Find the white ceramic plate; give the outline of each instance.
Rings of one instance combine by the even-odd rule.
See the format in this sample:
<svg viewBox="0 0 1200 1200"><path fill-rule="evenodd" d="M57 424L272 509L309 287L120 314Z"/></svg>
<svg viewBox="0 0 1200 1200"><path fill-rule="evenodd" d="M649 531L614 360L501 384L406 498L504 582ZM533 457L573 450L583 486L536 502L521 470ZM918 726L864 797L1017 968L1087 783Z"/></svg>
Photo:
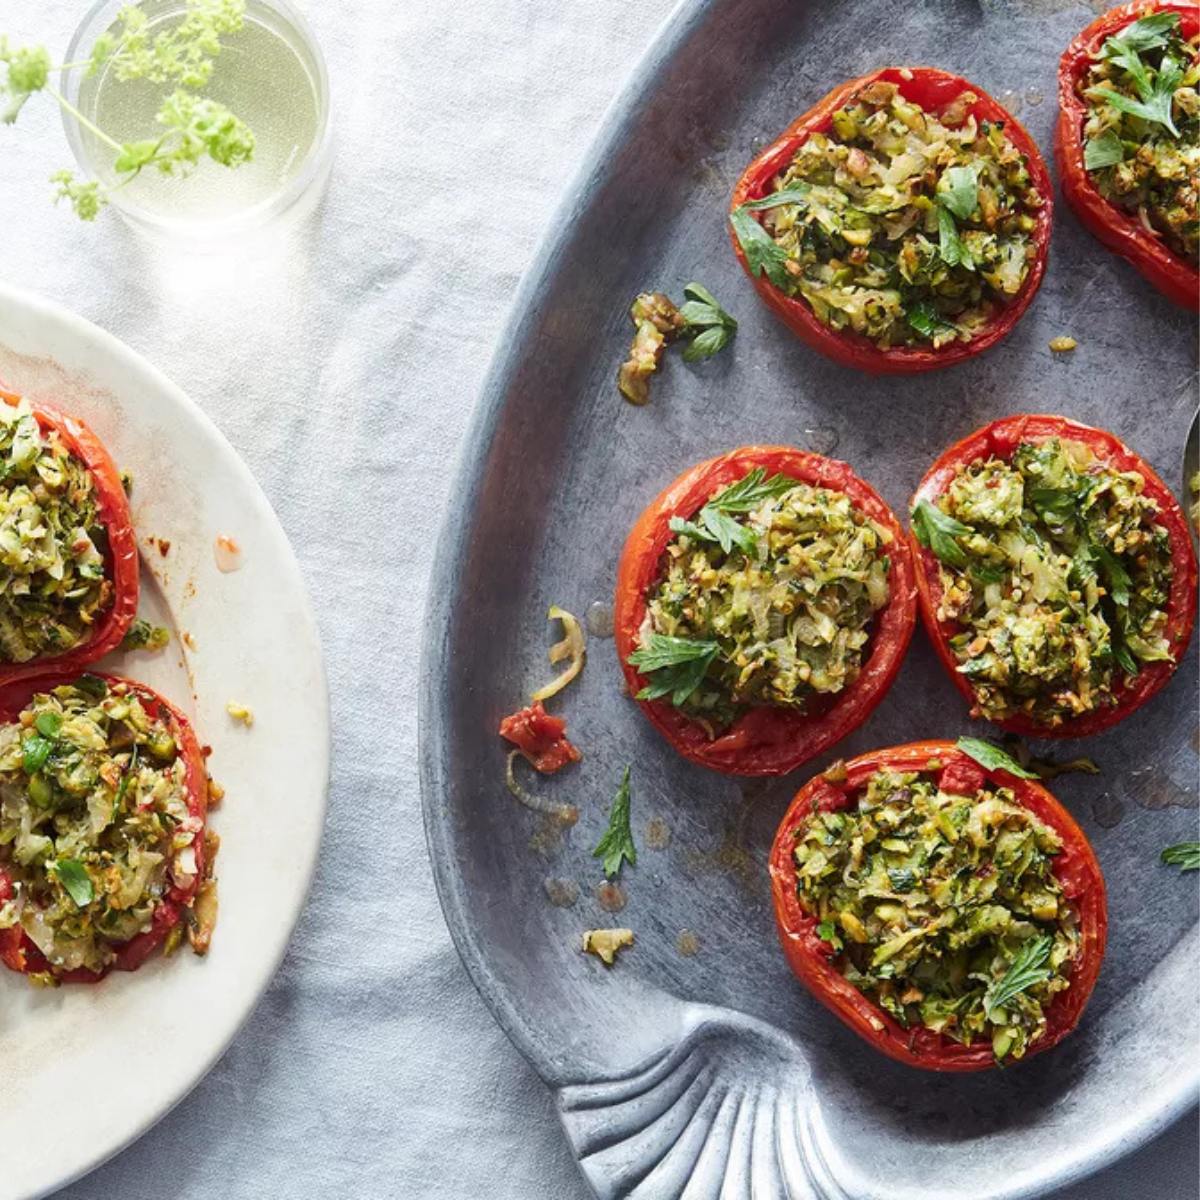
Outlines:
<svg viewBox="0 0 1200 1200"><path fill-rule="evenodd" d="M184 949L172 960L155 959L134 974L115 974L100 985L41 990L0 969L0 1093L2 1101L0 1200L25 1200L46 1194L91 1169L144 1132L188 1092L214 1064L257 1002L279 964L310 885L324 820L329 758L328 702L318 636L295 558L263 493L228 443L188 398L153 367L102 330L54 305L0 285L0 379L14 390L51 401L86 420L133 479L132 510L142 552L143 614L173 629L170 647L158 654L115 654L102 665L154 685L193 717L202 743L211 746L210 770L227 794L211 821L222 842L217 861L220 913L211 953L203 960ZM225 574L217 568L213 544L218 534L232 536L242 548L241 569ZM231 720L224 710L230 698L248 705L256 718L251 730Z"/></svg>

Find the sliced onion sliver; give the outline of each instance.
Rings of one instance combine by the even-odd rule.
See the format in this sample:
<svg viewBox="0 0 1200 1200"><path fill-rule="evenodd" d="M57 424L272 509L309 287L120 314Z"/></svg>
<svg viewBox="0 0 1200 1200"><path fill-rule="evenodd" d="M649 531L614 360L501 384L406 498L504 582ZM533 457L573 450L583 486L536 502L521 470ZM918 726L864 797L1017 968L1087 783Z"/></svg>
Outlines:
<svg viewBox="0 0 1200 1200"><path fill-rule="evenodd" d="M579 812L575 806L558 803L525 791L517 779L515 773L515 760L522 756L520 750L513 750L507 755L506 770L506 784L511 794L524 806L532 810L555 818L565 825L573 825L578 821Z"/></svg>
<svg viewBox="0 0 1200 1200"><path fill-rule="evenodd" d="M543 701L555 695L569 684L582 670L586 648L585 634L576 616L557 606L551 606L548 613L548 620L560 620L564 630L564 637L550 648L548 655L551 664L556 664L566 658L570 658L570 665L550 683L533 693L532 698L535 702Z"/></svg>

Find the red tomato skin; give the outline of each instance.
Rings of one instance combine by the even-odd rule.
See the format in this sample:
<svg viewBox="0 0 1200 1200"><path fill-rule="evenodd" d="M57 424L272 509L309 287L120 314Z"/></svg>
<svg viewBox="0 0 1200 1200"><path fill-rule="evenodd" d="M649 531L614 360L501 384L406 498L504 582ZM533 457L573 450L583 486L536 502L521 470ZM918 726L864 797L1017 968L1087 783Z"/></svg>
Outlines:
<svg viewBox="0 0 1200 1200"><path fill-rule="evenodd" d="M926 473L910 502L910 512L921 499L932 503L945 491L960 466L991 456L1008 461L1021 443L1058 437L1086 443L1098 457L1120 471L1138 471L1145 480L1145 491L1158 502L1160 523L1168 530L1174 572L1169 596L1165 635L1175 661L1145 664L1132 682L1122 681L1113 690L1118 702L1112 707L1087 713L1054 727L1040 725L1022 713L992 723L1024 737L1083 737L1113 727L1143 705L1168 683L1188 647L1196 616L1197 564L1186 516L1174 496L1150 466L1112 434L1059 416L1026 414L1009 417L990 423L947 449ZM922 621L938 655L954 683L974 709L975 699L969 680L959 672L949 639L958 630L952 621L938 622L937 613L942 594L936 556L909 534L917 567L917 583Z"/></svg>
<svg viewBox="0 0 1200 1200"><path fill-rule="evenodd" d="M132 971L141 966L162 944L170 930L178 924L204 878L206 863L204 838L208 801L208 776L205 759L190 720L175 706L149 687L129 679L113 675L94 673L111 687L122 683L137 695L152 716L164 715L186 766L185 781L190 815L200 821L201 827L193 840L197 870L194 882L185 889L172 884L152 915L150 931L140 934L118 949L114 963L100 973L80 968L55 975L61 983L99 983L111 970ZM57 673L0 685L0 722L13 722L34 694L76 681L78 673ZM51 965L22 929L0 930L0 962L20 973L51 972Z"/></svg>
<svg viewBox="0 0 1200 1200"><path fill-rule="evenodd" d="M650 681L629 664L646 611L646 595L658 577L660 558L674 535L669 528L670 517L693 518L714 492L744 477L756 467L847 494L856 506L893 535L886 551L891 558L889 603L875 616L868 656L857 679L822 712L801 714L766 706L751 709L718 738L710 740L703 727L680 712L667 699L637 702L646 716L679 753L690 760L726 774L754 776L783 775L834 744L864 722L889 689L898 672L915 627L915 580L911 552L894 514L878 494L841 462L789 446L746 446L700 463L681 474L642 512L628 536L619 562L614 610L614 639L630 695L635 696Z"/></svg>
<svg viewBox="0 0 1200 1200"><path fill-rule="evenodd" d="M851 985L830 963L834 950L816 935L817 920L802 909L796 891L793 852L796 834L816 811L834 811L852 805L854 794L876 770L919 771L940 763L943 769L978 766L949 741L926 741L870 752L848 762L846 781L838 786L817 775L799 790L781 822L770 853L769 866L776 923L783 951L794 973L814 997L857 1034L887 1056L912 1067L938 1072L971 1072L996 1066L989 1042L968 1047L927 1029L904 1030L892 1016ZM1080 922L1080 951L1071 970L1070 987L1057 995L1047 1009L1047 1033L1027 1050L1026 1059L1053 1047L1074 1029L1093 990L1103 960L1107 934L1106 889L1098 861L1082 829L1042 784L988 769L982 772L992 783L1012 789L1020 803L1061 835L1064 850L1055 858L1054 872L1065 894L1077 908Z"/></svg>
<svg viewBox="0 0 1200 1200"><path fill-rule="evenodd" d="M800 117L754 159L738 181L731 198L730 211L769 193L772 179L790 163L798 147L814 133L830 129L833 115L864 86L879 80L896 84L903 96L928 111L942 110L968 89L979 98L967 110L981 120L1003 122L1009 139L1027 160L1032 184L1044 199L1032 237L1036 256L1021 290L986 329L968 343L956 342L942 348L896 347L884 350L861 334L834 330L820 321L804 300L786 295L764 275L754 278L736 235L730 232L734 251L761 298L778 318L807 345L839 364L874 374L913 374L958 364L994 346L1011 332L1029 306L1041 283L1047 265L1053 216L1053 193L1047 168L1035 141L1012 115L982 89L959 76L934 67L887 67L841 84Z"/></svg>
<svg viewBox="0 0 1200 1200"><path fill-rule="evenodd" d="M1159 12L1178 12L1184 37L1190 39L1200 30L1200 7L1192 0L1139 0L1110 10L1083 29L1062 54L1058 74L1059 115L1055 131L1054 152L1064 199L1083 225L1106 247L1127 260L1141 275L1177 305L1195 310L1200 307L1200 270L1178 256L1135 218L1108 202L1095 187L1084 164L1083 128L1088 108L1076 89L1102 43L1141 17Z"/></svg>
<svg viewBox="0 0 1200 1200"><path fill-rule="evenodd" d="M94 482L98 514L108 536L106 573L113 586L113 600L98 621L90 637L64 654L36 658L26 663L0 663L0 687L46 674L76 675L120 645L137 614L140 587L138 550L128 498L122 485L120 471L100 440L82 420L61 412L42 401L31 405L35 419L44 433L56 431L69 450L85 465ZM0 387L0 401L16 406L21 397Z"/></svg>

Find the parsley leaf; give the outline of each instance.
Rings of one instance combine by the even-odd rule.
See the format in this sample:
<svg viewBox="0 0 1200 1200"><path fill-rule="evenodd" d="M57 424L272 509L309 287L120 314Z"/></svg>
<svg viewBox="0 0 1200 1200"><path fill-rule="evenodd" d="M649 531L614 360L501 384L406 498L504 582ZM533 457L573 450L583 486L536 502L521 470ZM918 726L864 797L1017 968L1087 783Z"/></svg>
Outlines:
<svg viewBox="0 0 1200 1200"><path fill-rule="evenodd" d="M811 189L811 185L803 184L771 193L756 200L746 202L739 206L738 211L756 212L789 204L807 205Z"/></svg>
<svg viewBox="0 0 1200 1200"><path fill-rule="evenodd" d="M787 251L776 243L748 209L746 204L732 211L729 219L753 278L758 278L764 273L776 287L783 288L787 285L789 277L784 265L790 259Z"/></svg>
<svg viewBox="0 0 1200 1200"><path fill-rule="evenodd" d="M737 321L723 309L713 295L699 283L691 282L684 286L684 294L687 300L678 311L685 321L683 337L690 339L682 354L684 361L693 362L710 358L726 346L737 330Z"/></svg>
<svg viewBox="0 0 1200 1200"><path fill-rule="evenodd" d="M988 988L984 998L984 1010L989 1020L995 1020L994 1014L1020 993L1050 977L1051 971L1045 965L1049 958L1053 943L1051 936L1044 935L1026 942L1015 955L1009 968L1002 978Z"/></svg>
<svg viewBox="0 0 1200 1200"><path fill-rule="evenodd" d="M1184 842L1165 848L1162 852L1160 857L1162 862L1169 865L1177 865L1181 872L1200 870L1200 842Z"/></svg>
<svg viewBox="0 0 1200 1200"><path fill-rule="evenodd" d="M630 864L636 864L637 856L631 829L630 800L630 767L626 766L609 815L608 827L593 851L593 857L603 858L603 869L606 876L611 879L619 875L623 861L627 860Z"/></svg>
<svg viewBox="0 0 1200 1200"><path fill-rule="evenodd" d="M955 537L968 535L972 532L970 528L948 515L923 498L912 511L913 530L920 544L932 550L939 560L949 565L964 568L967 564L966 554L956 541Z"/></svg>
<svg viewBox="0 0 1200 1200"><path fill-rule="evenodd" d="M729 514L710 504L701 509L700 516L705 526L717 540L724 552L728 555L735 544L747 555L754 553L758 544L753 531L741 524Z"/></svg>
<svg viewBox="0 0 1200 1200"><path fill-rule="evenodd" d="M752 470L741 480L729 486L708 502L708 506L723 512L734 513L744 513L752 510L765 500L782 496L797 486L797 481L778 473L766 479L764 469L760 467Z"/></svg>
<svg viewBox="0 0 1200 1200"><path fill-rule="evenodd" d="M887 873L889 877L893 890L899 893L905 893L912 890L916 881L914 872L909 868L888 868Z"/></svg>
<svg viewBox="0 0 1200 1200"><path fill-rule="evenodd" d="M83 864L75 859L58 859L53 864L53 869L61 884L79 908L86 907L94 898L94 890L92 882Z"/></svg>
<svg viewBox="0 0 1200 1200"><path fill-rule="evenodd" d="M708 542L716 542L714 535L694 522L678 517L671 517L669 523L669 527L672 532L685 534L695 539Z"/></svg>
<svg viewBox="0 0 1200 1200"><path fill-rule="evenodd" d="M954 218L949 210L940 203L937 209L939 236L939 255L948 266L961 265L972 271L975 265L968 249L961 239Z"/></svg>
<svg viewBox="0 0 1200 1200"><path fill-rule="evenodd" d="M1115 56L1115 60L1130 73L1141 99L1137 101L1110 87L1094 87L1087 90L1088 97L1109 104L1121 111L1153 123L1161 124L1177 139L1180 135L1173 121L1172 108L1174 94L1183 78L1184 72L1182 65L1169 54L1164 54L1153 82L1144 66L1134 53Z"/></svg>
<svg viewBox="0 0 1200 1200"><path fill-rule="evenodd" d="M1180 19L1176 12L1159 12L1144 17L1128 25L1118 34L1107 39L1102 48L1102 54L1106 57L1115 57L1124 50L1138 53L1165 45L1170 34L1178 27Z"/></svg>
<svg viewBox="0 0 1200 1200"><path fill-rule="evenodd" d="M690 340L681 353L685 362L703 361L714 356L727 345L732 336L731 330L723 326L716 326L706 329Z"/></svg>
<svg viewBox="0 0 1200 1200"><path fill-rule="evenodd" d="M956 332L956 326L943 318L931 301L925 300L914 304L906 310L906 317L910 325L919 333L932 340L938 332Z"/></svg>
<svg viewBox="0 0 1200 1200"><path fill-rule="evenodd" d="M636 696L640 700L652 700L671 694L672 703L678 706L684 703L700 685L710 665L720 650L718 642L674 637L655 633L650 635L648 645L633 652L627 661L645 675L655 674L655 679Z"/></svg>
<svg viewBox="0 0 1200 1200"><path fill-rule="evenodd" d="M947 169L943 174L938 188L937 199L952 215L960 220L968 220L978 205L978 177L977 168L973 166L955 166Z"/></svg>
<svg viewBox="0 0 1200 1200"><path fill-rule="evenodd" d="M960 737L956 743L956 747L982 766L990 770L1002 770L1018 778L1029 779L1038 779L1038 774L1023 767L1013 758L1003 750L992 743L984 740L964 737Z"/></svg>
<svg viewBox="0 0 1200 1200"><path fill-rule="evenodd" d="M1110 128L1085 143L1084 152L1084 162L1086 170L1093 171L1120 163L1124 157L1124 147L1120 137L1115 129Z"/></svg>

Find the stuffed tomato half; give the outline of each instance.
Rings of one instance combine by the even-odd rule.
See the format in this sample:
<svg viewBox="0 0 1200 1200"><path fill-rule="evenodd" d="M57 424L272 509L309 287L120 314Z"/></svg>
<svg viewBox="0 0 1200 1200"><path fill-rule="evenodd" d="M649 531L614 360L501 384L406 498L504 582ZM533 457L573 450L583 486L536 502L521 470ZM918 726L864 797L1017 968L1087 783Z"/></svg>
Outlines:
<svg viewBox="0 0 1200 1200"><path fill-rule="evenodd" d="M921 615L936 651L975 714L1017 733L1036 736L1083 736L1114 726L1147 701L1169 681L1187 647L1195 620L1197 565L1185 517L1176 499L1150 466L1111 434L1060 417L1026 415L996 421L948 449L925 475L914 497L912 515Z"/></svg>
<svg viewBox="0 0 1200 1200"><path fill-rule="evenodd" d="M778 932L785 955L799 980L843 1022L887 1056L932 1071L975 1071L1021 1059L1054 1046L1076 1026L1096 981L1104 953L1107 927L1105 886L1097 860L1082 830L1042 784L983 767L950 742L928 741L871 752L811 780L796 795L777 832L769 863Z"/></svg>
<svg viewBox="0 0 1200 1200"><path fill-rule="evenodd" d="M1108 248L1126 259L1150 282L1178 305L1200 307L1200 227L1196 203L1200 190L1200 94L1200 7L1192 0L1145 0L1115 8L1089 25L1071 42L1061 59L1058 84L1060 108L1054 145L1064 197L1085 227Z"/></svg>
<svg viewBox="0 0 1200 1200"><path fill-rule="evenodd" d="M147 686L113 676L44 677L0 688L0 962L40 983L96 982L112 970L134 970L165 942L172 949L183 935L185 919L193 925L193 946L204 952L215 911L194 915L211 866L205 839L209 782L204 757L188 718Z"/></svg>
<svg viewBox="0 0 1200 1200"><path fill-rule="evenodd" d="M80 420L0 391L0 453L6 468L0 487L0 685L49 672L76 673L120 645L136 614L139 594L138 553L127 496L117 467L98 438Z"/></svg>
<svg viewBox="0 0 1200 1200"><path fill-rule="evenodd" d="M776 775L792 770L860 725L884 696L898 672L915 624L915 580L910 550L895 517L883 500L844 463L793 448L750 445L701 463L682 474L649 505L631 530L619 562L614 617L616 644L628 686L649 719L678 752L697 763L734 775Z"/></svg>
<svg viewBox="0 0 1200 1200"><path fill-rule="evenodd" d="M1011 331L1036 293L1046 266L1053 210L1048 172L1034 141L1011 115L989 95L960 77L938 69L889 67L842 84L796 121L750 164L734 190L730 215L735 252L765 303L806 343L840 364L876 373L915 373L958 363L994 345Z"/></svg>

